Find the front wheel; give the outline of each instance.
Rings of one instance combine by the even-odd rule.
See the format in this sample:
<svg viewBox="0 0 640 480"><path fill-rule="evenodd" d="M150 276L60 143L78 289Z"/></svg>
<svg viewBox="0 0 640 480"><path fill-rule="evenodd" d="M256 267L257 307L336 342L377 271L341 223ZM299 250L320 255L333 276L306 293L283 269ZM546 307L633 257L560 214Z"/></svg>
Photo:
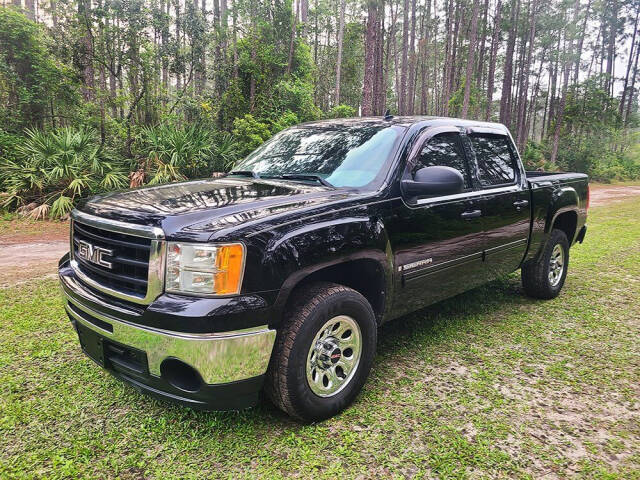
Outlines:
<svg viewBox="0 0 640 480"><path fill-rule="evenodd" d="M359 293L345 286L323 282L309 285L295 295L278 333L267 375L265 387L267 395L274 404L295 418L306 422L323 420L340 412L352 402L361 389L368 375L375 355L377 326L374 313L368 301Z"/></svg>
<svg viewBox="0 0 640 480"><path fill-rule="evenodd" d="M549 299L555 298L560 292L564 284L566 278L569 262L569 244L566 235L563 231L557 229L553 229L544 249L536 261L529 261L522 268L521 277L524 290L526 294L534 298Z"/></svg>

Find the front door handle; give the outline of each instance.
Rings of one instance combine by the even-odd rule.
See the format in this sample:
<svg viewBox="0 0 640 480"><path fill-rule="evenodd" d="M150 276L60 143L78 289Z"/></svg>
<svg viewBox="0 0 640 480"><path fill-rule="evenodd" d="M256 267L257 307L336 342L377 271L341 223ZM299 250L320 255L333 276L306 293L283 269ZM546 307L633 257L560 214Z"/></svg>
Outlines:
<svg viewBox="0 0 640 480"><path fill-rule="evenodd" d="M483 214L481 210L474 210L472 211L467 211L462 213L461 216L464 219L470 219L479 217Z"/></svg>
<svg viewBox="0 0 640 480"><path fill-rule="evenodd" d="M527 200L519 200L521 201L516 201L512 204L516 207L517 211L519 211L523 208L529 205L529 201Z"/></svg>

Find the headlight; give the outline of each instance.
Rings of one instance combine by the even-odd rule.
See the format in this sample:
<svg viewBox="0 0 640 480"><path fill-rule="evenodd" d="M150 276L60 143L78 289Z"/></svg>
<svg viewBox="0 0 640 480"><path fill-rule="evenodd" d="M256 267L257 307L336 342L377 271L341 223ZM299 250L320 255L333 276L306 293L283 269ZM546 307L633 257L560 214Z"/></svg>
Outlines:
<svg viewBox="0 0 640 480"><path fill-rule="evenodd" d="M169 242L167 246L166 292L225 295L236 294L240 292L244 268L244 246L238 243L217 245L205 244L193 244L178 242Z"/></svg>

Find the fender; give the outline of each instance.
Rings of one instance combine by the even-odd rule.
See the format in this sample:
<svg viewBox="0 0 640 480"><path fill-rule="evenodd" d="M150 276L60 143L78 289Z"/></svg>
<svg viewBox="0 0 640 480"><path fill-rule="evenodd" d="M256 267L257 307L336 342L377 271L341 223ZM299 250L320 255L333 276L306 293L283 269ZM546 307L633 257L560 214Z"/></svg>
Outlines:
<svg viewBox="0 0 640 480"><path fill-rule="evenodd" d="M545 225L545 233L549 234L557 216L568 211L574 211L578 214L579 197L575 189L569 186L565 186L553 191L550 205L547 214Z"/></svg>
<svg viewBox="0 0 640 480"><path fill-rule="evenodd" d="M578 215L579 211L578 207L579 203L579 198L578 194L574 188L569 186L564 186L553 190L544 220L544 230L539 235L540 237L538 246L535 252L531 252L533 255L526 257L537 259L546 244L556 219L559 215L573 210ZM569 239L569 243L573 244L573 239Z"/></svg>
<svg viewBox="0 0 640 480"><path fill-rule="evenodd" d="M280 280L280 288L274 304L274 320L279 321L291 293L297 286L311 275L317 274L326 269L355 261L367 261L376 270L376 274L382 276L381 286L383 290L380 294L383 298L383 310L378 317L383 317L393 302L389 301L393 293L393 258L387 233L381 220L375 216L352 216L317 222L309 224L300 224L270 240L266 246L263 259L263 267L275 273Z"/></svg>

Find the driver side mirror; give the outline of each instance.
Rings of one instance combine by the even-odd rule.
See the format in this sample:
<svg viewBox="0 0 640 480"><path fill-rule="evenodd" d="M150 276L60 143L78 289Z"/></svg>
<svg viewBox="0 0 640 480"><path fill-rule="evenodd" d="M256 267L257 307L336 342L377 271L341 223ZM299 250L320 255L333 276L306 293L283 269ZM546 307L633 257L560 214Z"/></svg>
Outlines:
<svg viewBox="0 0 640 480"><path fill-rule="evenodd" d="M403 193L409 197L413 197L439 195L450 195L460 193L464 190L464 179L461 173L457 170L451 167L443 166L431 166L421 168L415 172L413 180L406 179L401 182L401 188Z"/></svg>

